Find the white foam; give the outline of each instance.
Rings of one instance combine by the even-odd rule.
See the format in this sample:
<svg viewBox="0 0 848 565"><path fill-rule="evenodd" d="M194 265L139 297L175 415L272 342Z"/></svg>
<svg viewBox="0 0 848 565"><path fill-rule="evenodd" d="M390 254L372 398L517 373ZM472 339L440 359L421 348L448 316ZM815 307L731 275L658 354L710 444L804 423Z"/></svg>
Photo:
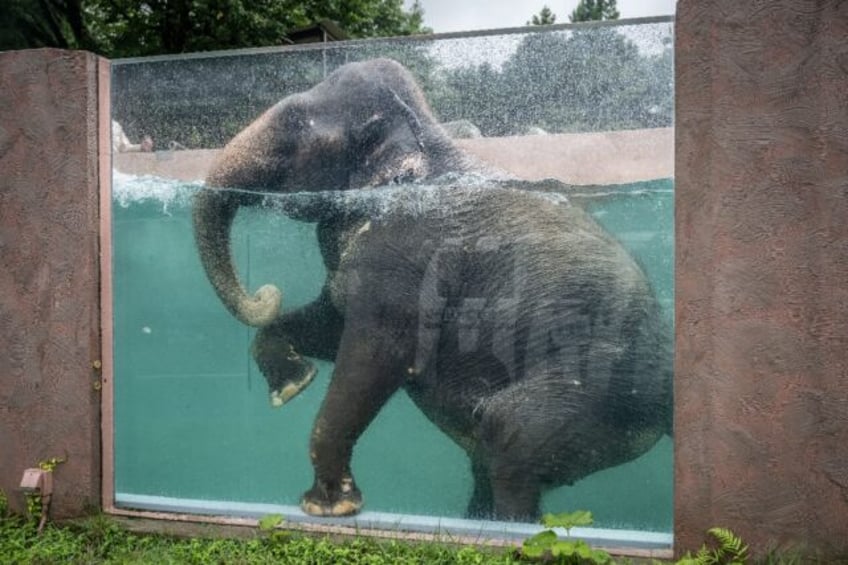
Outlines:
<svg viewBox="0 0 848 565"><path fill-rule="evenodd" d="M512 185L509 181L499 182L478 174L458 174L452 173L432 180L365 188L357 190L306 192L284 194L276 193L263 193L264 204L294 218L309 219L323 214L356 213L374 219L397 215L416 217L430 214L435 211L452 209L466 200L473 199L491 190L522 191L535 198L560 205L568 205L568 198L565 194L556 192L526 190L524 184Z"/></svg>
<svg viewBox="0 0 848 565"><path fill-rule="evenodd" d="M672 193L669 189L641 189L622 191L607 190L585 191L563 185L562 191L557 191L555 184L541 185L535 191L532 183L493 180L489 177L474 173L463 174L449 173L437 179L354 190L337 190L289 193L250 191L263 197L263 205L296 219L314 221L322 215L355 213L377 219L390 215L399 214L415 217L454 207L463 200L473 198L487 191L496 190L522 191L540 200L561 205L569 205L569 196L587 198L603 198L622 195L633 196L657 193ZM113 198L117 204L125 208L133 204L149 201L161 202L163 213L168 214L169 206L189 206L192 195L204 187L203 181L187 182L147 175L139 176L113 171ZM235 189L227 189L233 192L242 192Z"/></svg>
<svg viewBox="0 0 848 565"><path fill-rule="evenodd" d="M164 213L168 214L168 205L187 205L192 195L205 185L201 182L185 182L148 175L139 176L113 171L112 184L112 198L118 205L127 209L130 205L147 201L156 201L162 204Z"/></svg>

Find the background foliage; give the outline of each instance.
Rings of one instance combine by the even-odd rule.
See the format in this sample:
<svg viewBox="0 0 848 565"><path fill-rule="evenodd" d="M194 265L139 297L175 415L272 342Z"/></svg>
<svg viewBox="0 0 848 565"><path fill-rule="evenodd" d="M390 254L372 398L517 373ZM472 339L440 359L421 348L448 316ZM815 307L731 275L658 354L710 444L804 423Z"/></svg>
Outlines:
<svg viewBox="0 0 848 565"><path fill-rule="evenodd" d="M617 0L580 0L577 6L572 12L569 17L571 22L579 22L597 20L614 20L619 18L620 14L617 9Z"/></svg>
<svg viewBox="0 0 848 565"><path fill-rule="evenodd" d="M39 47L80 48L111 58L180 53L236 48L285 45L287 33L326 20L333 20L352 38L395 36L430 32L422 25L423 13L417 1L409 12L403 9L403 0L145 0L3 0L0 4L0 50Z"/></svg>
<svg viewBox="0 0 848 565"><path fill-rule="evenodd" d="M442 41L408 39L404 42L379 40L349 44L330 43L304 49L294 48L259 54L233 54L215 58L145 62L113 66L113 111L133 140L149 133L160 147L172 141L191 148L221 146L256 116L288 94L307 90L338 66L351 61L388 55L412 70L440 121L469 120L486 136L520 135L543 131L551 133L661 127L671 125L673 110L672 54L669 36L665 45L655 43L652 50L643 50L616 27L595 27L570 30L545 26L523 36L494 36L491 41L510 46L504 61L475 63L467 54L465 40L448 40L443 43L458 55L453 64L443 61ZM487 61L485 54L476 61Z"/></svg>
<svg viewBox="0 0 848 565"><path fill-rule="evenodd" d="M617 0L580 0L575 8L569 16L569 21L573 23L590 21L611 20L615 20L619 18L620 14L617 9ZM545 4L539 14L533 15L531 20L527 22L527 25L550 25L556 23L557 15Z"/></svg>
<svg viewBox="0 0 848 565"><path fill-rule="evenodd" d="M434 55L431 40L386 41L377 39L355 44L322 44L319 48L285 49L261 55L230 54L220 57L113 66L113 113L133 141L150 134L159 150L174 142L188 148L219 147L265 109L290 93L306 90L345 62L381 56L393 57L409 67L422 86L439 120L470 120L487 136L641 128L671 125L672 114L671 38L662 50L643 51L616 27L595 27L566 30L550 27L556 16L548 9L533 18L540 24L523 36L504 61L477 63L472 59L449 65ZM333 19L352 38L412 35L430 31L422 26L423 11L417 3L404 12L402 0L95 0L1 0L0 5L0 49L47 46L87 49L114 58L286 44L286 34L320 20ZM614 0L582 0L570 16L571 20L618 18Z"/></svg>
<svg viewBox="0 0 848 565"><path fill-rule="evenodd" d="M671 125L673 105L672 51L669 43L659 54L641 53L635 44L614 28L606 27L563 31L532 33L525 36L512 56L498 70L489 64L449 71L446 76L452 102L444 107L441 117L446 120L464 118L474 122L486 136L523 134L533 127L549 132L574 132L658 127Z"/></svg>

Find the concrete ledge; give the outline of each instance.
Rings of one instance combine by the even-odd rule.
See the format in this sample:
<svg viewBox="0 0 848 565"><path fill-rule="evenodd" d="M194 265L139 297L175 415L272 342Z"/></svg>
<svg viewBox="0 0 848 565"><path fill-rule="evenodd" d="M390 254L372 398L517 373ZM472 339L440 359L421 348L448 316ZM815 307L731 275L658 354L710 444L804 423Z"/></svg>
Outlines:
<svg viewBox="0 0 848 565"><path fill-rule="evenodd" d="M556 134L456 140L457 145L489 165L527 180L554 178L570 184L617 184L673 177L673 128L658 128L654 129L572 134ZM114 168L122 172L137 175L150 175L187 181L203 180L219 149L204 149L200 150L164 151L149 153L124 153L114 155Z"/></svg>

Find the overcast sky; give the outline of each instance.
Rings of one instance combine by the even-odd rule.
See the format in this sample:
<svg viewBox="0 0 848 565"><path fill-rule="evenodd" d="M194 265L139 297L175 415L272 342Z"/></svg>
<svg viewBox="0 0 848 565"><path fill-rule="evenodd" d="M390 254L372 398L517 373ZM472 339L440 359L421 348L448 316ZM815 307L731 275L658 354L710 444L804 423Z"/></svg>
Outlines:
<svg viewBox="0 0 848 565"><path fill-rule="evenodd" d="M503 28L523 26L546 5L557 15L556 23L569 23L568 16L578 4L577 0L419 0L424 12L424 25L433 29L437 33ZM674 15L676 0L618 0L617 7L622 19L640 17ZM403 0L407 9L413 4L413 0Z"/></svg>

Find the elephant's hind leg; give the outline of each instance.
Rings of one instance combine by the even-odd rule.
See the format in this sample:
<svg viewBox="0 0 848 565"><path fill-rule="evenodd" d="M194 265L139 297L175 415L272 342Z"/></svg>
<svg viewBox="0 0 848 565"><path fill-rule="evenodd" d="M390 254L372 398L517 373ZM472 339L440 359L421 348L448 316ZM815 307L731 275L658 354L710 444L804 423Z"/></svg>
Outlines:
<svg viewBox="0 0 848 565"><path fill-rule="evenodd" d="M515 407L509 408L507 403L496 396L489 405L480 424L482 448L487 460L485 468L488 472L487 482L475 476L475 491L472 497L472 503L488 502L489 515L484 517L503 520L535 521L538 516L541 493L540 481L534 469L531 456L539 447L531 437L524 433L515 413ZM488 485L490 501L485 501L485 492L477 492ZM506 390L497 395L507 394Z"/></svg>
<svg viewBox="0 0 848 565"><path fill-rule="evenodd" d="M490 470L482 458L475 455L472 458L472 474L474 482L474 489L466 511L467 518L491 519L494 509L492 488L490 478Z"/></svg>
<svg viewBox="0 0 848 565"><path fill-rule="evenodd" d="M494 519L535 521L539 518L542 488L554 477L570 476L573 453L569 451L569 428L584 426L572 411L573 404L586 400L563 389L563 377L551 375L540 375L511 384L488 398L480 408L481 414L478 431L481 443L480 452L486 457L492 492Z"/></svg>
<svg viewBox="0 0 848 565"><path fill-rule="evenodd" d="M541 487L540 482L533 469L528 467L525 448L519 441L511 448L500 451L491 457L489 481L491 485L492 497L492 519L536 522L538 518L541 493Z"/></svg>

